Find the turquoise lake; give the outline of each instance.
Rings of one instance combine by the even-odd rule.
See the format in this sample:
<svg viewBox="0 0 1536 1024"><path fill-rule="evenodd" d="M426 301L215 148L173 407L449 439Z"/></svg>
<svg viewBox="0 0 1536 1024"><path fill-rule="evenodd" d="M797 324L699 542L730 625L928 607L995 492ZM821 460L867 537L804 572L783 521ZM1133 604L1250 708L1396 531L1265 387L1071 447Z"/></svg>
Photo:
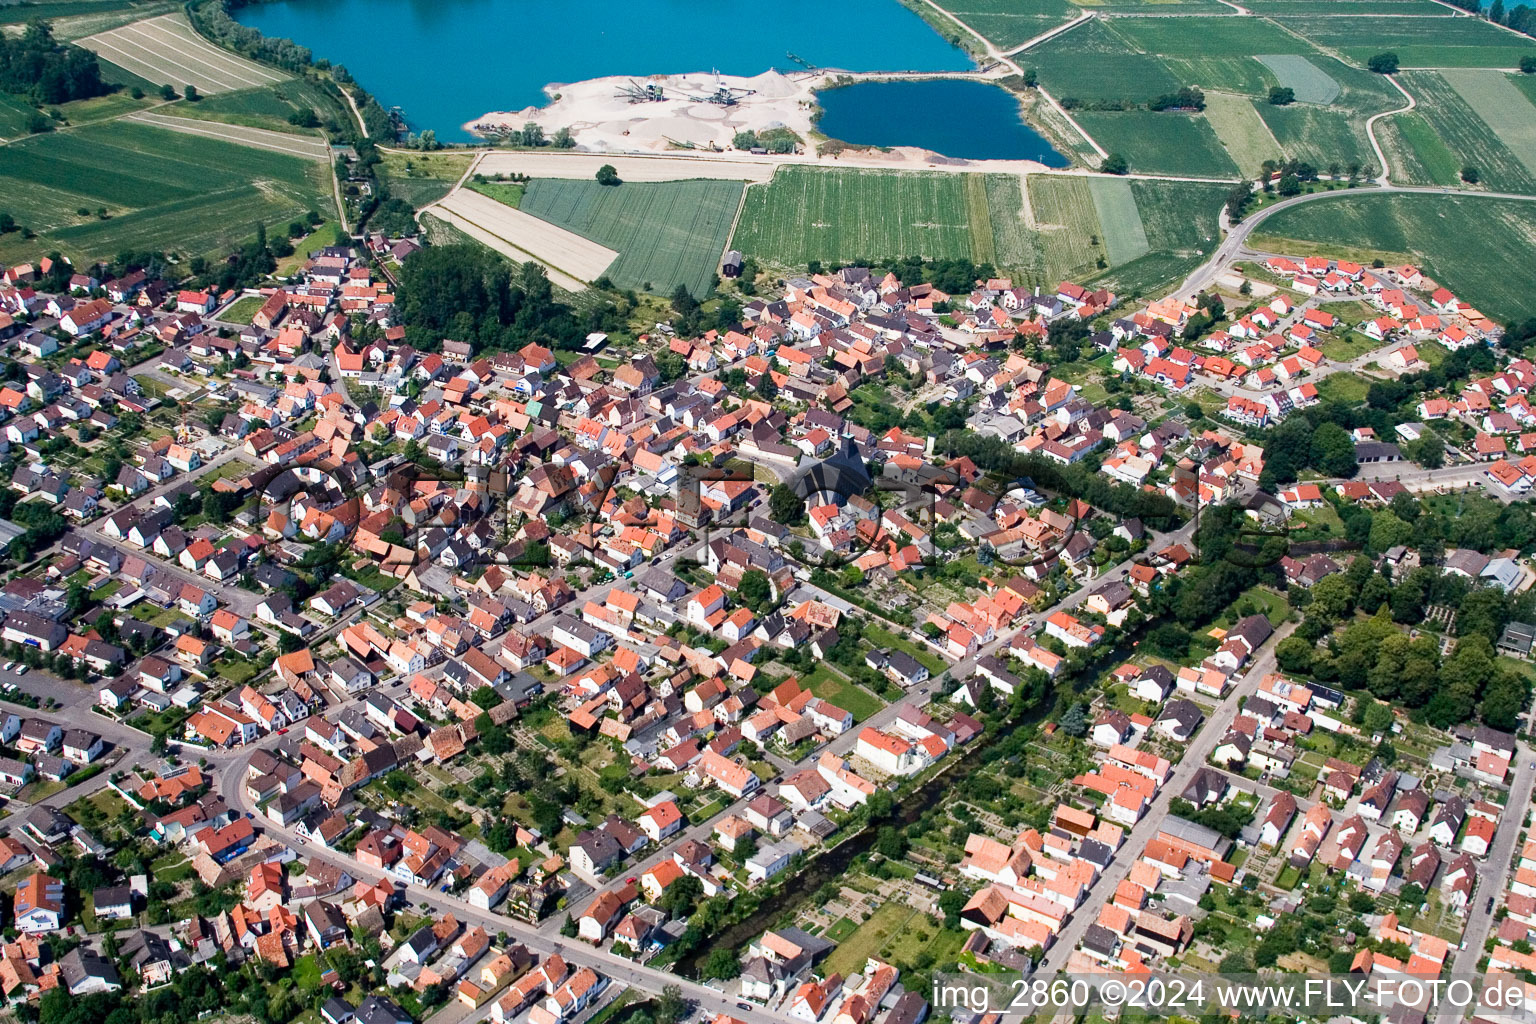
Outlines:
<svg viewBox="0 0 1536 1024"><path fill-rule="evenodd" d="M1003 88L983 82L949 79L910 81L864 82L817 93L817 102L825 112L816 127L827 136L854 144L886 147L915 145L952 158L1034 160L1052 167L1065 167L1070 162L1023 120L1017 99Z"/></svg>
<svg viewBox="0 0 1536 1024"><path fill-rule="evenodd" d="M513 0L284 0L247 5L233 12L240 21L271 37L287 37L346 69L386 107L399 106L414 130L430 128L446 141L469 141L461 125L491 110L512 110L547 103L544 86L613 75L642 75L718 70L724 74L752 76L773 68L794 70L789 51L814 65L851 70L970 70L975 63L895 0L844 0L831 4L809 0L778 0L770 5L668 0L584 0L580 4Z"/></svg>

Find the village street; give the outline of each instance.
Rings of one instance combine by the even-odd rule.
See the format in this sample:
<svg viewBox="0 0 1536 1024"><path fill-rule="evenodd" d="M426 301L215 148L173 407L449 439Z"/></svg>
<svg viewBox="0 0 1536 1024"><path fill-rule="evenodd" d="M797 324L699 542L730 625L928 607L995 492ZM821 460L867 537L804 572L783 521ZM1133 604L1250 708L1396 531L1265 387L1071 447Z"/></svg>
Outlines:
<svg viewBox="0 0 1536 1024"><path fill-rule="evenodd" d="M1275 646L1293 632L1297 624L1292 623L1277 629L1264 644L1243 675L1203 724L1200 730L1183 752L1170 777L1160 788L1145 814L1125 835L1124 841L1111 862L1088 889L1079 905L1055 939L1038 968L1040 972L1060 971L1089 925L1097 918L1097 909L1111 900L1119 883L1126 877L1149 840L1155 837L1170 812L1172 800L1181 794L1216 747L1233 715L1246 699L1256 693L1260 681L1275 668Z"/></svg>

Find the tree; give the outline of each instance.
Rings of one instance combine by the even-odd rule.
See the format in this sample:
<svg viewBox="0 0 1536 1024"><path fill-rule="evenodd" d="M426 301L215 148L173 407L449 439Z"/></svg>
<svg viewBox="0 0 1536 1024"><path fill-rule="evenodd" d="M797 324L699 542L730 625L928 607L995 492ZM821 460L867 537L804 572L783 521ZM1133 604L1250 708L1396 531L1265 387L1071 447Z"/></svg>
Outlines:
<svg viewBox="0 0 1536 1024"><path fill-rule="evenodd" d="M737 591L738 599L756 614L764 614L771 608L774 600L772 581L764 571L757 569L751 569L743 573Z"/></svg>
<svg viewBox="0 0 1536 1024"><path fill-rule="evenodd" d="M1493 0L1488 13L1489 20L1498 24L1503 24L1505 17L1505 7L1504 0Z"/></svg>
<svg viewBox="0 0 1536 1024"><path fill-rule="evenodd" d="M600 185L607 186L616 186L620 184L621 180L615 167L610 164L605 164L600 167L596 173L596 180Z"/></svg>
<svg viewBox="0 0 1536 1024"><path fill-rule="evenodd" d="M1313 645L1301 637L1290 636L1280 642L1276 647L1276 655L1277 663L1284 672L1295 675L1306 675L1311 672L1313 661Z"/></svg>
<svg viewBox="0 0 1536 1024"><path fill-rule="evenodd" d="M711 951L702 966L703 977L707 979L728 981L737 978L741 972L741 964L736 955L729 948L717 947Z"/></svg>
<svg viewBox="0 0 1536 1024"><path fill-rule="evenodd" d="M186 100L190 102L197 102L201 98L195 86L189 84L184 86L183 94Z"/></svg>
<svg viewBox="0 0 1536 1024"><path fill-rule="evenodd" d="M791 485L780 483L775 486L770 493L769 506L770 517L775 522L785 525L792 525L800 522L804 515L804 502Z"/></svg>
<svg viewBox="0 0 1536 1024"><path fill-rule="evenodd" d="M1430 430L1407 445L1404 450L1410 459L1422 467L1428 469L1438 469L1443 467L1445 460L1445 445L1438 435Z"/></svg>
<svg viewBox="0 0 1536 1024"><path fill-rule="evenodd" d="M663 892L658 904L661 909L666 911L674 918L684 918L691 914L694 908L703 895L702 884L698 878L686 874L670 883Z"/></svg>
<svg viewBox="0 0 1536 1024"><path fill-rule="evenodd" d="M1367 61L1367 66L1370 71L1380 74L1393 74L1397 72L1400 64L1398 55L1394 52L1389 51L1374 55Z"/></svg>
<svg viewBox="0 0 1536 1024"><path fill-rule="evenodd" d="M522 145L528 147L536 147L543 146L546 142L542 128L535 122L530 121L525 123L519 134L519 140Z"/></svg>
<svg viewBox="0 0 1536 1024"><path fill-rule="evenodd" d="M688 1011L688 1002L683 998L680 986L674 983L665 985L660 996L654 1002L656 1024L679 1024Z"/></svg>
<svg viewBox="0 0 1536 1024"><path fill-rule="evenodd" d="M1519 70L1525 74L1536 74L1536 56L1525 56L1520 59L1519 66Z"/></svg>
<svg viewBox="0 0 1536 1024"><path fill-rule="evenodd" d="M1290 87L1276 86L1269 90L1268 100L1271 105L1282 106L1292 104L1295 100L1294 89Z"/></svg>
<svg viewBox="0 0 1536 1024"><path fill-rule="evenodd" d="M1310 464L1329 477L1353 477L1358 470L1354 442L1348 433L1340 425L1330 422L1325 422L1316 428L1312 435L1310 447Z"/></svg>
<svg viewBox="0 0 1536 1024"><path fill-rule="evenodd" d="M940 895L938 902L938 908L944 915L944 924L947 929L956 930L960 928L960 915L967 901L967 897L963 890L955 889L949 889Z"/></svg>
<svg viewBox="0 0 1536 1024"><path fill-rule="evenodd" d="M1300 179L1294 172L1282 175L1277 186L1278 195L1288 197L1299 195L1302 191Z"/></svg>
<svg viewBox="0 0 1536 1024"><path fill-rule="evenodd" d="M488 710L501 704L501 696L489 685L477 688L471 695L470 700L478 707Z"/></svg>
<svg viewBox="0 0 1536 1024"><path fill-rule="evenodd" d="M1058 724L1061 730L1068 735L1080 738L1087 733L1087 720L1082 703L1074 703L1062 716Z"/></svg>
<svg viewBox="0 0 1536 1024"><path fill-rule="evenodd" d="M1125 157L1117 153L1110 153L1102 161L1099 169L1103 173L1118 175L1126 175L1129 171L1129 165Z"/></svg>
<svg viewBox="0 0 1536 1024"><path fill-rule="evenodd" d="M12 214L8 212L0 212L0 234L8 234L16 229L16 222Z"/></svg>
<svg viewBox="0 0 1536 1024"><path fill-rule="evenodd" d="M168 83L161 86L160 93L162 99L168 102L176 99L177 95L173 86Z"/></svg>
<svg viewBox="0 0 1536 1024"><path fill-rule="evenodd" d="M1478 184L1480 180L1480 173L1476 167L1472 165L1466 165L1461 169L1460 176L1461 180L1468 184Z"/></svg>

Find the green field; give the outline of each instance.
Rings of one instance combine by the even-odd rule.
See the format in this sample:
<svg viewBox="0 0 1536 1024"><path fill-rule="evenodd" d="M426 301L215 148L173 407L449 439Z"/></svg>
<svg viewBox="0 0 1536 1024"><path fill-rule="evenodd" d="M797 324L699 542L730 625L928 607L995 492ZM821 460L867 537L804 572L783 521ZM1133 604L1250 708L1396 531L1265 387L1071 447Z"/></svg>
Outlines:
<svg viewBox="0 0 1536 1024"><path fill-rule="evenodd" d="M1509 268L1528 266L1536 243L1536 201L1502 200L1471 196L1352 193L1345 199L1328 199L1305 203L1274 215L1250 242L1256 249L1302 253L1314 252L1361 257L1374 253L1414 262L1432 277L1497 320L1536 315L1536 295L1531 292L1523 274L1509 274Z"/></svg>
<svg viewBox="0 0 1536 1024"><path fill-rule="evenodd" d="M1081 279L1098 273L1097 261L1109 255L1089 179L1078 177L1034 175L1029 178L1030 204L1038 234L1044 266L1059 270L1058 277ZM1133 198L1130 203L1132 215L1135 211Z"/></svg>
<svg viewBox="0 0 1536 1024"><path fill-rule="evenodd" d="M37 109L20 97L0 92L0 137L15 138L28 134L28 122L37 113Z"/></svg>
<svg viewBox="0 0 1536 1024"><path fill-rule="evenodd" d="M1080 12L1065 0L946 0L941 6L1002 50L1011 49L1048 30L1077 16Z"/></svg>
<svg viewBox="0 0 1536 1024"><path fill-rule="evenodd" d="M131 6L121 0L60 0L56 2L37 3L23 2L0 5L0 23L24 23L35 19L50 20L57 18L123 10Z"/></svg>
<svg viewBox="0 0 1536 1024"><path fill-rule="evenodd" d="M1218 243L1218 214L1229 190L1227 185L1190 182L1168 182L1132 180L1130 184L1145 236L1155 248L1138 258L1110 270L1097 281L1125 296L1134 295L1155 295L1174 285L1201 263Z"/></svg>
<svg viewBox="0 0 1536 1024"><path fill-rule="evenodd" d="M1377 124L1377 136L1390 158L1393 182L1401 184L1439 185L1457 185L1462 163L1440 138L1426 120L1416 111L1384 119Z"/></svg>
<svg viewBox="0 0 1536 1024"><path fill-rule="evenodd" d="M1339 97L1341 90L1339 83L1305 56L1296 54L1260 55L1256 58L1274 74L1279 85L1293 89L1297 102L1326 105L1331 103Z"/></svg>
<svg viewBox="0 0 1536 1024"><path fill-rule="evenodd" d="M1138 258L1150 251L1151 245L1145 230L1131 181L1103 177L1088 179L1089 190L1111 264L1121 265Z"/></svg>
<svg viewBox="0 0 1536 1024"><path fill-rule="evenodd" d="M1408 72L1402 74L1403 84L1419 101L1418 110L1463 165L1471 164L1479 170L1482 184L1496 191L1536 192L1536 176L1497 136L1441 74L1433 72Z"/></svg>
<svg viewBox="0 0 1536 1024"><path fill-rule="evenodd" d="M1184 276L1216 242L1216 215L1227 193L1228 185L1039 174L1028 175L1030 220L1019 217L1022 205L1018 175L980 175L781 167L771 183L752 186L732 245L768 265L796 271L812 260L847 262L890 260L915 253L930 258L964 257L994 263L1000 270L1052 285L1064 278L1083 281L1100 277L1122 292L1149 293Z"/></svg>
<svg viewBox="0 0 1536 1024"><path fill-rule="evenodd" d="M110 258L125 250L161 249L184 254L214 253L248 239L258 221L283 227L308 209L327 209L331 201L328 169L312 161L128 122L112 122L22 139L0 149L0 189L5 209L40 237L27 242L17 232L0 238L0 259L10 261L54 246L78 261ZM108 217L81 216L77 210L106 208Z"/></svg>
<svg viewBox="0 0 1536 1024"><path fill-rule="evenodd" d="M294 79L265 87L251 88L205 96L194 103L181 101L163 111L184 117L191 117L280 131L313 133L312 129L297 128L288 121L289 116L307 109L315 112L322 122L347 123L351 115L344 107L342 101L314 83L301 79Z"/></svg>
<svg viewBox="0 0 1536 1024"><path fill-rule="evenodd" d="M379 169L392 194L418 208L443 199L469 167L473 159L470 154L449 152L424 153L395 151L384 153ZM502 195L492 195L500 201L506 201Z"/></svg>
<svg viewBox="0 0 1536 1024"><path fill-rule="evenodd" d="M1281 24L1308 39L1337 50L1362 65L1373 55L1387 50L1397 53L1403 67L1515 67L1522 56L1536 55L1536 40L1524 38L1477 18L1380 16L1344 17L1317 15L1281 18Z"/></svg>
<svg viewBox="0 0 1536 1024"><path fill-rule="evenodd" d="M1503 72L1484 70L1445 70L1439 75L1451 85L1472 110L1482 119L1529 172L1536 176L1536 108Z"/></svg>
<svg viewBox="0 0 1536 1024"><path fill-rule="evenodd" d="M967 176L969 197L975 190L969 183L972 178L980 177L985 197L985 210L981 213L989 223L996 265L1007 267L1023 267L1038 263L1035 233L1029 229L1023 214L1023 199L1020 176L1005 174L991 174L982 176ZM972 212L974 230L976 213Z"/></svg>
<svg viewBox="0 0 1536 1024"><path fill-rule="evenodd" d="M1211 92L1206 94L1205 116L1227 153L1245 177L1254 178L1259 176L1263 161L1281 158L1280 147L1265 123L1255 110L1254 102L1247 97L1223 92Z"/></svg>
<svg viewBox="0 0 1536 1024"><path fill-rule="evenodd" d="M1345 14L1350 15L1373 14L1446 16L1450 14L1445 7L1431 0L1253 0L1243 5L1257 14L1272 17Z"/></svg>
<svg viewBox="0 0 1536 1024"><path fill-rule="evenodd" d="M1162 112L1136 111L1078 111L1073 115L1082 127L1105 151L1125 156L1134 172L1235 179L1240 172L1223 148L1211 126L1203 116L1168 111Z"/></svg>
<svg viewBox="0 0 1536 1024"><path fill-rule="evenodd" d="M1286 54L1312 54L1314 48L1268 20L1248 17L1213 16L1197 17L1116 19L1110 29L1136 50L1162 56L1201 58L1213 55ZM1192 84L1211 85L1221 84L1200 82Z"/></svg>
<svg viewBox="0 0 1536 1024"><path fill-rule="evenodd" d="M1149 54L1128 52L1125 40L1109 31L1102 21L1096 20L1055 37L1020 57L1022 66L1036 68L1042 84L1058 99L1105 100L1127 99L1139 102L1176 90L1181 84L1161 61Z"/></svg>
<svg viewBox="0 0 1536 1024"><path fill-rule="evenodd" d="M519 209L620 252L607 273L617 286L670 294L680 283L699 299L709 294L741 197L743 183L725 180L698 180L656 183L630 183L608 188L592 180L538 179L527 185Z"/></svg>
<svg viewBox="0 0 1536 1024"><path fill-rule="evenodd" d="M973 245L964 186L958 174L780 167L771 182L751 186L732 246L778 266L802 267L811 259L847 262L914 255L934 259L973 256Z"/></svg>

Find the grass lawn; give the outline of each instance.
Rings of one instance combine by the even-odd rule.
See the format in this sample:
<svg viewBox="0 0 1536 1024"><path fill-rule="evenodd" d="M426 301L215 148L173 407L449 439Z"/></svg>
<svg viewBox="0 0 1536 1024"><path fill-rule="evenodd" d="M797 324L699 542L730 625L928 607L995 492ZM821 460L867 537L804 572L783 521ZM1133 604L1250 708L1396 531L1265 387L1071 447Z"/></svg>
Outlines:
<svg viewBox="0 0 1536 1024"><path fill-rule="evenodd" d="M1318 347L1325 357L1336 361L1345 362L1351 361L1376 349L1383 347L1381 343L1356 332L1348 331L1328 336Z"/></svg>
<svg viewBox="0 0 1536 1024"><path fill-rule="evenodd" d="M472 190L483 194L515 209L519 208L526 188L524 184L515 182L479 181L471 180L466 186Z"/></svg>
<svg viewBox="0 0 1536 1024"><path fill-rule="evenodd" d="M860 972L868 959L873 956L906 970L919 969L919 961L941 970L954 961L964 941L964 933L946 931L942 926L931 922L926 915L900 903L890 902L881 906L829 955L826 969L847 975Z"/></svg>
<svg viewBox="0 0 1536 1024"><path fill-rule="evenodd" d="M879 647L902 650L910 655L936 675L948 667L946 663L929 649L905 638L892 633L881 626L870 623L864 627L864 638Z"/></svg>
<svg viewBox="0 0 1536 1024"><path fill-rule="evenodd" d="M213 663L213 669L218 676L237 686L243 685L260 672L262 668L250 662L240 659L222 659Z"/></svg>
<svg viewBox="0 0 1536 1024"><path fill-rule="evenodd" d="M333 219L323 222L307 235L294 241L294 253L278 261L276 275L287 276L294 274L307 260L311 252L330 246L345 244L346 238L339 221Z"/></svg>
<svg viewBox="0 0 1536 1024"><path fill-rule="evenodd" d="M69 785L67 781L55 781L39 779L26 786L17 794L17 798L28 803L36 803L65 790Z"/></svg>
<svg viewBox="0 0 1536 1024"><path fill-rule="evenodd" d="M843 942L859 928L857 924L845 916L840 918L825 930L823 937L834 942Z"/></svg>
<svg viewBox="0 0 1536 1024"><path fill-rule="evenodd" d="M863 721L885 706L884 702L857 684L846 678L829 664L823 662L811 673L800 680L801 684L817 696L851 713L856 723Z"/></svg>
<svg viewBox="0 0 1536 1024"><path fill-rule="evenodd" d="M1348 403L1364 403L1369 389L1369 381L1354 374L1344 373L1335 373L1317 383L1318 391L1324 401L1338 401Z"/></svg>
<svg viewBox="0 0 1536 1024"><path fill-rule="evenodd" d="M259 295L241 297L223 311L219 318L227 322L243 324L249 324L254 316L261 308L265 301L263 297Z"/></svg>
<svg viewBox="0 0 1536 1024"><path fill-rule="evenodd" d="M296 960L292 967L292 977L299 988L306 991L314 991L320 988L323 970L317 959L317 955L312 953Z"/></svg>

